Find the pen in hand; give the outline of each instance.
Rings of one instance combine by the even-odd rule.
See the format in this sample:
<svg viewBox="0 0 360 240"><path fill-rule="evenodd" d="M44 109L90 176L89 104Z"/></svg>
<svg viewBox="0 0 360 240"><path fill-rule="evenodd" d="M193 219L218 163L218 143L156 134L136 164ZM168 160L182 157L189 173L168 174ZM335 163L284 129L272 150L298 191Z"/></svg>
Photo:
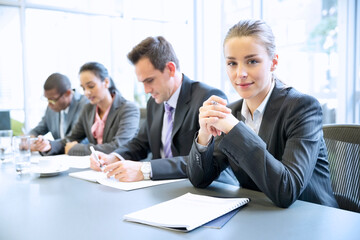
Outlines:
<svg viewBox="0 0 360 240"><path fill-rule="evenodd" d="M90 149L95 158L95 160L99 163L101 171L102 170L103 171L105 167L102 165L99 159L97 154L96 153L94 148L92 147L94 146L90 146Z"/></svg>

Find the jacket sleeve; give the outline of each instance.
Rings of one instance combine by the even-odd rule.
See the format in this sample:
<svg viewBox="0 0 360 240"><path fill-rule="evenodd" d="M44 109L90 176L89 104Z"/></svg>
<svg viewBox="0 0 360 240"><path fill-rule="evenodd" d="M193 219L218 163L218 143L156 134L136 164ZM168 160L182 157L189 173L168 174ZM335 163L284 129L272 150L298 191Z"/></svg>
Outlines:
<svg viewBox="0 0 360 240"><path fill-rule="evenodd" d="M150 151L150 149L148 137L147 125L146 121L144 122L143 122L136 137L135 137L127 143L121 146L114 150L115 153L119 154L125 158L126 159L130 159L135 161L139 161L143 159L147 158L148 154Z"/></svg>
<svg viewBox="0 0 360 240"><path fill-rule="evenodd" d="M36 127L32 129L29 133L29 135L33 135L36 136L40 135L44 135L50 131L47 125L46 121L46 117L47 109L46 112L44 116L43 116L41 120Z"/></svg>
<svg viewBox="0 0 360 240"><path fill-rule="evenodd" d="M90 146L93 146L95 150L103 152L108 154L112 152L120 146L124 145L134 137L137 132L139 125L139 121L140 115L138 107L134 103L127 101L118 113L118 118L116 119L119 123L117 129L113 128L109 131L116 131L116 133L113 137L111 141L101 144L96 144L91 143L87 144L77 144L71 148L68 154L71 155L89 155L92 153L89 149ZM77 131L79 129L73 129L73 132L69 139L76 138L80 137L79 132L81 132L85 134L85 130ZM81 136L80 140L87 136ZM78 134L75 136L73 135Z"/></svg>
<svg viewBox="0 0 360 240"><path fill-rule="evenodd" d="M317 161L322 135L322 119L321 108L317 101L311 101L312 98L302 98L295 102L287 109L286 119L282 127L286 140L283 154L280 159L276 159L267 149L267 144L242 122L238 123L223 139L219 144L219 150L225 154L230 162L235 165L241 167L261 191L265 193L278 207L287 207L297 200L309 183L313 173Z"/></svg>
<svg viewBox="0 0 360 240"><path fill-rule="evenodd" d="M212 139L205 151L200 151L198 148L196 143L197 135L196 135L193 141L192 147L189 155L187 167L187 174L190 181L195 187L204 188L211 184L215 179L219 177L220 173L228 166L227 161L225 155L218 151L213 151L218 149L217 147L223 136L220 136Z"/></svg>

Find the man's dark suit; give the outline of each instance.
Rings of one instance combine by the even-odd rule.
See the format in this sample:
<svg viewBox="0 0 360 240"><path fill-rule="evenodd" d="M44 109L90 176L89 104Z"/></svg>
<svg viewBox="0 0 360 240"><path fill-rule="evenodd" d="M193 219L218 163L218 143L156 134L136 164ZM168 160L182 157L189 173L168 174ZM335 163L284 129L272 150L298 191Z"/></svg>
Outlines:
<svg viewBox="0 0 360 240"><path fill-rule="evenodd" d="M165 159L161 159L160 150L162 146L161 140L161 136L164 112L164 104L157 104L153 98L149 99L147 106L147 119L141 127L137 136L127 144L117 149L115 152L121 155L126 159L133 160L144 160L151 151L152 155L151 165L152 169L152 179L162 179L181 178L186 177L186 160L192 145L192 140L199 127L198 117L199 109L202 105L204 101L208 99L211 95L216 95L226 99L225 94L219 90L202 83L193 81L183 75L182 85L176 107L173 126L171 150L174 157Z"/></svg>
<svg viewBox="0 0 360 240"><path fill-rule="evenodd" d="M326 147L323 139L322 126L322 112L321 107L317 100L307 95L302 94L290 87L284 86L278 79L267 104L259 131L259 136L244 124L241 113L243 99L229 105L234 115L241 120L228 134L224 134L211 143L206 151L200 153L195 142L190 152L187 170L190 181L197 187L206 187L218 176L223 169L229 165L233 171L241 186L247 188L264 192L278 207L289 207L294 201L298 199L330 206L337 206L330 184Z"/></svg>

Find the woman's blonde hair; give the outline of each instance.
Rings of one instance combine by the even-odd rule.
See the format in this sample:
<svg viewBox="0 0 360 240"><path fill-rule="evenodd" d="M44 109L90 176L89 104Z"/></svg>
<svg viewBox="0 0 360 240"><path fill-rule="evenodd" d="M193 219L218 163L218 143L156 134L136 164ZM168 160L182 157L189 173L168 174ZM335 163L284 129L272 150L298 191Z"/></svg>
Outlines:
<svg viewBox="0 0 360 240"><path fill-rule="evenodd" d="M264 45L270 58L274 58L276 53L275 38L271 29L264 21L260 20L242 20L230 28L224 40L224 45L230 39L234 37L245 37L247 36L256 38L260 43Z"/></svg>

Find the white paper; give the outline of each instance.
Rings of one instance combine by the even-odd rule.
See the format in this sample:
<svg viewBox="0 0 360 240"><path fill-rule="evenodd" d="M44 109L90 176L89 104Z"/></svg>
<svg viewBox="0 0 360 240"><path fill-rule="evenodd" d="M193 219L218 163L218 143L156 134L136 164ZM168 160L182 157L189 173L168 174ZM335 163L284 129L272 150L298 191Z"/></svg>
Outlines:
<svg viewBox="0 0 360 240"><path fill-rule="evenodd" d="M62 155L46 156L32 156L31 158L31 162L34 163L39 163L39 161L51 160L54 161L61 161L67 166L70 168L72 168L85 169L90 167L90 156L71 156L63 154Z"/></svg>
<svg viewBox="0 0 360 240"><path fill-rule="evenodd" d="M90 168L90 155L86 156L74 156L64 155L68 157L66 158L65 158L70 168L71 168L83 169Z"/></svg>
<svg viewBox="0 0 360 240"><path fill-rule="evenodd" d="M93 182L97 182L97 180L106 177L105 173L101 172L99 172L92 170L86 170L88 171L84 171L69 173L69 177L70 176L81 179Z"/></svg>
<svg viewBox="0 0 360 240"><path fill-rule="evenodd" d="M184 179L160 180L153 181L151 180L146 180L134 182L120 182L114 178L108 178L105 173L92 170L89 170L85 171L77 172L73 173L69 173L70 176L86 180L88 181L97 182L103 185L127 191L136 189L149 187L157 185L186 180Z"/></svg>
<svg viewBox="0 0 360 240"><path fill-rule="evenodd" d="M168 228L172 230L189 231L194 229L247 203L250 199L246 198L216 198L188 193L179 197L153 206L142 210L125 215L123 220L142 223L164 228Z"/></svg>

